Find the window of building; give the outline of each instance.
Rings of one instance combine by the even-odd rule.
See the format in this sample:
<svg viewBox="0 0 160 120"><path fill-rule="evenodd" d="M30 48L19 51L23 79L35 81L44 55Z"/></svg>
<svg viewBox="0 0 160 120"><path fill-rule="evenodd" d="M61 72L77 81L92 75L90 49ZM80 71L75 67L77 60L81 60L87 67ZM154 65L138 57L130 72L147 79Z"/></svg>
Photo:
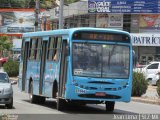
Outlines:
<svg viewBox="0 0 160 120"><path fill-rule="evenodd" d="M131 20L131 14L124 14L123 19L123 30L129 32L130 32Z"/></svg>
<svg viewBox="0 0 160 120"><path fill-rule="evenodd" d="M88 27L89 25L89 15L81 15L80 17L81 27Z"/></svg>

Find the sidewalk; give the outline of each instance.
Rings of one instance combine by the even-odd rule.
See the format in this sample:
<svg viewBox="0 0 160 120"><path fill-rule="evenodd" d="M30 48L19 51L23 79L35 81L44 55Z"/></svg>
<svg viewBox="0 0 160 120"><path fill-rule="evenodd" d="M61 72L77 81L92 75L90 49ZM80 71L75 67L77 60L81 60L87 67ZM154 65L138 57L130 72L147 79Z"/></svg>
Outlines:
<svg viewBox="0 0 160 120"><path fill-rule="evenodd" d="M10 77L10 80L13 81L18 81L18 77Z"/></svg>
<svg viewBox="0 0 160 120"><path fill-rule="evenodd" d="M132 97L132 101L140 102L145 103L155 104L160 105L160 98L159 98L156 90L157 86L153 86L149 85L147 90L145 94L140 97Z"/></svg>

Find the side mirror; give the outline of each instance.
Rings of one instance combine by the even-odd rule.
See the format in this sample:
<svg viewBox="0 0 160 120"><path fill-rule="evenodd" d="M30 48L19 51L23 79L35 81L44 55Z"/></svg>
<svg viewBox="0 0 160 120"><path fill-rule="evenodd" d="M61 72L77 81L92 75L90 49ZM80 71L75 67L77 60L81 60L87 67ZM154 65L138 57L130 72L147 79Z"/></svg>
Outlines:
<svg viewBox="0 0 160 120"><path fill-rule="evenodd" d="M70 49L68 44L66 47L66 56L69 56L70 54Z"/></svg>

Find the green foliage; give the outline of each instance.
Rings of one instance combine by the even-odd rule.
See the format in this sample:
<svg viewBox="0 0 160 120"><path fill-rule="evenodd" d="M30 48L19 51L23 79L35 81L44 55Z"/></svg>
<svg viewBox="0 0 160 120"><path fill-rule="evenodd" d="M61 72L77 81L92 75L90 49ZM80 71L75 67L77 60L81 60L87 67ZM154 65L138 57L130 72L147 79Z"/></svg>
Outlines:
<svg viewBox="0 0 160 120"><path fill-rule="evenodd" d="M157 92L160 98L160 80L158 80L157 87Z"/></svg>
<svg viewBox="0 0 160 120"><path fill-rule="evenodd" d="M12 45L11 41L10 41L8 36L0 36L0 46L4 48L2 49L6 49L9 50L12 46Z"/></svg>
<svg viewBox="0 0 160 120"><path fill-rule="evenodd" d="M1 6L3 8L27 8L28 7L28 3L32 0L0 0Z"/></svg>
<svg viewBox="0 0 160 120"><path fill-rule="evenodd" d="M43 8L54 8L58 6L59 5L55 2L57 1L51 0L40 0L40 7ZM80 1L81 0L64 0L64 4L69 4Z"/></svg>
<svg viewBox="0 0 160 120"><path fill-rule="evenodd" d="M64 3L68 4L80 1L81 0L64 0Z"/></svg>
<svg viewBox="0 0 160 120"><path fill-rule="evenodd" d="M12 43L8 36L0 36L0 56L4 55L3 54L3 51L6 50L8 50L12 48Z"/></svg>
<svg viewBox="0 0 160 120"><path fill-rule="evenodd" d="M140 96L146 93L147 87L148 89L148 83L146 79L145 81L145 78L143 74L144 73L134 72L133 71L133 75L132 90L132 96Z"/></svg>
<svg viewBox="0 0 160 120"><path fill-rule="evenodd" d="M35 8L35 1L37 0L0 0L1 6L0 4L0 8ZM40 4L40 8L53 8L58 6L56 2L56 0L39 0ZM68 4L73 3L81 0L64 0L64 4Z"/></svg>
<svg viewBox="0 0 160 120"><path fill-rule="evenodd" d="M4 63L3 67L4 69L4 71L6 71L10 77L14 77L18 76L19 70L19 63L17 61L9 60L8 62Z"/></svg>

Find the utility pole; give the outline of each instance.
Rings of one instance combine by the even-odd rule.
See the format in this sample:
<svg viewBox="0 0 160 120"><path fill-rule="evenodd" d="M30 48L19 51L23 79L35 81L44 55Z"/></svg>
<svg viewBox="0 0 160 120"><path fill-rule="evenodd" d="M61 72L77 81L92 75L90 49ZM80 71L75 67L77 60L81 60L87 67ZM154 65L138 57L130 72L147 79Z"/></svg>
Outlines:
<svg viewBox="0 0 160 120"><path fill-rule="evenodd" d="M47 20L47 16L45 14L44 19L44 31L46 31Z"/></svg>
<svg viewBox="0 0 160 120"><path fill-rule="evenodd" d="M64 0L60 0L59 13L59 29L63 29L63 10Z"/></svg>
<svg viewBox="0 0 160 120"><path fill-rule="evenodd" d="M35 0L35 31L38 31L38 29L39 17L38 16L40 11L40 7L39 0Z"/></svg>

